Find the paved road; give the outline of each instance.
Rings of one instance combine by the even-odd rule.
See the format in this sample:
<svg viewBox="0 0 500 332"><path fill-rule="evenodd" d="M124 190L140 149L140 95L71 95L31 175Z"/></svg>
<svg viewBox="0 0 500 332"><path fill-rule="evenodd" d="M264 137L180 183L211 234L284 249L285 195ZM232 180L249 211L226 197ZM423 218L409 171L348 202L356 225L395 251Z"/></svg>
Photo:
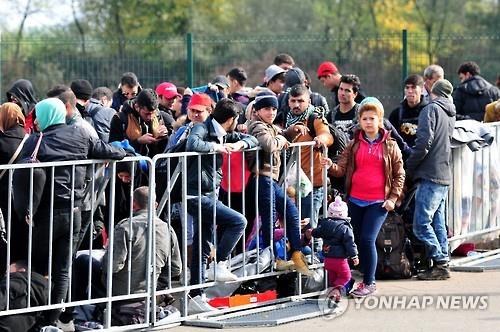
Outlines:
<svg viewBox="0 0 500 332"><path fill-rule="evenodd" d="M481 273L461 272L452 272L452 278L445 281L419 281L414 279L398 281L378 281L378 298L369 301L356 304L354 300L349 300L349 304L344 314L333 319L315 318L281 325L276 327L254 328L224 329L228 331L261 332L308 331L314 327L314 331L386 331L402 331L406 332L421 331L451 331L455 332L464 331L500 331L500 271L489 271ZM211 331L210 329L181 326L167 330L171 332ZM398 299L397 309L372 309L380 305L388 305L382 302L383 298L387 301ZM467 305L464 301L468 301L469 309L463 309ZM476 309L471 309L475 301ZM426 308L423 310L424 300ZM447 309L442 308L448 305Z"/></svg>

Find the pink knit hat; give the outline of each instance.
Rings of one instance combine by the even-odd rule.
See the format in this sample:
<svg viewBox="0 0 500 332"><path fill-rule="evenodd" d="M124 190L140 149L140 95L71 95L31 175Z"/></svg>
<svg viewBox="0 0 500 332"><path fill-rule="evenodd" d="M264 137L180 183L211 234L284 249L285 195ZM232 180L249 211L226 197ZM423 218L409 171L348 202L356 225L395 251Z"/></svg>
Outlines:
<svg viewBox="0 0 500 332"><path fill-rule="evenodd" d="M328 217L347 218L348 216L348 208L346 203L341 200L343 199L339 196L336 196L334 202L330 203L329 207L328 208Z"/></svg>

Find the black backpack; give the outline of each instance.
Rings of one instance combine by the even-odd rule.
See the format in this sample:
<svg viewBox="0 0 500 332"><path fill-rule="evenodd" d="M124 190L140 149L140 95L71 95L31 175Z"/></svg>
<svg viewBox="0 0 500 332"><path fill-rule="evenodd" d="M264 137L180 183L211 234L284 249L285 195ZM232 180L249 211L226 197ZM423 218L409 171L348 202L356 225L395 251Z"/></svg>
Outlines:
<svg viewBox="0 0 500 332"><path fill-rule="evenodd" d="M337 162L339 155L343 152L347 145L349 141L348 136L344 132L337 128L333 125L328 123L325 118L324 124L327 124L331 135L333 136L333 144L328 147L328 156L332 161ZM324 111L322 107L316 107L314 112L312 112L307 121L307 125L312 137L315 137L316 135L314 127L314 120L317 118L324 118Z"/></svg>
<svg viewBox="0 0 500 332"><path fill-rule="evenodd" d="M376 275L376 279L405 279L412 277L412 264L409 258L413 256L408 252L412 250L410 241L406 236L404 222L402 218L397 212L389 212L385 221L381 228L376 240L376 246L378 257Z"/></svg>

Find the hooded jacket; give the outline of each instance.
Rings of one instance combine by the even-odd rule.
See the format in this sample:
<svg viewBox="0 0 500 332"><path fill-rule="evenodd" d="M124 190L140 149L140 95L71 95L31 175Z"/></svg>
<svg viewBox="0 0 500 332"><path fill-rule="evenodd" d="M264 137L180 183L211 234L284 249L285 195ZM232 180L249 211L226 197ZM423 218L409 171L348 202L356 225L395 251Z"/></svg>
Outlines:
<svg viewBox="0 0 500 332"><path fill-rule="evenodd" d="M458 117L471 118L479 121L483 121L485 112L486 105L496 100L500 99L500 91L483 78L481 76L475 75L459 84L453 93L453 98L456 109L456 113Z"/></svg>
<svg viewBox="0 0 500 332"><path fill-rule="evenodd" d="M443 185L449 185L451 182L451 168L450 164L451 154L451 140L455 124L456 116L455 106L448 98L439 97L428 104L420 113L418 120L418 127L415 145L411 154L406 163L408 176L414 180L425 179Z"/></svg>
<svg viewBox="0 0 500 332"><path fill-rule="evenodd" d="M25 79L21 79L14 82L11 88L6 92L7 100L10 101L12 96L16 98L22 109L22 111L25 117L25 124L24 128L26 133L30 133L34 131L34 109L37 99L31 82Z"/></svg>

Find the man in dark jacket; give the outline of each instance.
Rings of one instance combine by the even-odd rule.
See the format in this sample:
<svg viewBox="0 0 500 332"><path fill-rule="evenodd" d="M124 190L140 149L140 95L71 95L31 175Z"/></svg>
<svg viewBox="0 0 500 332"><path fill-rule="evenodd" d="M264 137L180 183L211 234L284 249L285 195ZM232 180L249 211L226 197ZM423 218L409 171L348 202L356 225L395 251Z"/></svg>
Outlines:
<svg viewBox="0 0 500 332"><path fill-rule="evenodd" d="M156 93L151 89L144 89L135 98L124 103L121 110L113 118L111 123L109 141L112 142L127 139L136 152L144 156L152 157L157 154L163 152L168 142L168 138L173 129L173 117L158 109L159 103Z"/></svg>
<svg viewBox="0 0 500 332"><path fill-rule="evenodd" d="M412 74L405 79L404 84L404 93L405 97L399 106L399 107L392 111L389 117L389 120L394 127L407 144L411 147L415 144L416 134L418 126L418 119L420 111L428 104L427 100L423 98L424 82L423 78L420 75Z"/></svg>
<svg viewBox="0 0 500 332"><path fill-rule="evenodd" d="M46 170L47 179L43 191L38 211L34 211L33 250L33 270L45 275L48 270L48 257L52 258L52 303L60 303L65 300L68 288L69 268L72 255L77 245L81 224L81 213L80 209L85 190L85 183L86 165L76 166L63 166L55 167L53 179L51 170ZM125 157L125 151L120 148L116 148L90 136L84 128L73 125L66 125L66 110L62 101L56 98L48 98L36 104L36 124L43 133L37 155L38 161L45 162L83 160L88 158L111 159L121 159ZM31 136L24 145L20 155L20 161L32 154L41 135L37 134ZM53 310L50 315L50 323L54 323L59 318L59 310ZM28 199L21 194L14 192L15 199ZM53 197L51 194L53 182ZM52 239L48 236L52 233Z"/></svg>
<svg viewBox="0 0 500 332"><path fill-rule="evenodd" d="M432 101L419 113L417 135L412 153L407 161L407 174L416 183L415 206L413 230L417 238L425 244L429 258L435 263L431 269L418 275L419 279L428 280L442 280L450 277L448 266L449 257L446 224L446 206L448 190L451 180L451 170L450 166L451 152L451 142L456 116L455 108L450 97L453 90L451 83L445 79L441 79L434 84L431 93Z"/></svg>
<svg viewBox="0 0 500 332"><path fill-rule="evenodd" d="M471 61L461 64L458 70L459 78L461 82L455 90L453 94L453 98L457 114L457 118L461 119L466 118L470 118L483 122L486 105L496 100L500 99L500 93L499 89L492 85L478 74L480 74L480 67L474 62Z"/></svg>
<svg viewBox="0 0 500 332"><path fill-rule="evenodd" d="M241 108L236 101L225 98L218 102L213 113L205 122L196 124L192 129L187 139L186 151L206 153L217 152L214 166L214 155L206 154L201 157L201 170L196 162L192 162L187 165L187 210L194 217L193 254L191 266L191 284L196 285L204 282L204 267L210 252L210 246L214 233L213 225L215 209L215 222L219 227L223 227L223 232L221 237L217 239L216 262L208 273L210 280L227 281L235 280L236 276L229 271L226 261L243 233L247 222L243 215L224 205L217 197L222 177L221 169L223 158L221 153L228 153L254 147L258 144L255 137L239 133L234 131L237 125L237 119ZM207 305L203 300L202 291L199 289L190 291L193 297L189 305L191 313L207 310ZM202 256L198 256L199 249L198 242L198 236L201 236ZM201 229L197 226L201 222Z"/></svg>
<svg viewBox="0 0 500 332"><path fill-rule="evenodd" d="M130 100L136 97L142 89L141 85L139 84L137 76L132 72L127 72L122 75L118 89L114 92L113 97L111 108L115 109L116 111L120 111L123 104L128 100Z"/></svg>

